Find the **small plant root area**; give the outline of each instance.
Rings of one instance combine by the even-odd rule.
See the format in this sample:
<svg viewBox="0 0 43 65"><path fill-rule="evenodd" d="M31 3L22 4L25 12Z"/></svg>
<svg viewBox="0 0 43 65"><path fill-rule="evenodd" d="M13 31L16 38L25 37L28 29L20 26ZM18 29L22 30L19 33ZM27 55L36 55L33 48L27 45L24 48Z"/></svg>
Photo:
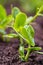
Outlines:
<svg viewBox="0 0 43 65"><path fill-rule="evenodd" d="M18 50L19 46L19 40L17 39L11 39L10 42L7 43L0 40L0 65L43 65L43 55L38 54L33 52L30 56L28 61L26 62L22 62L19 58L19 54ZM33 23L32 26L34 27L35 31L35 40L36 46L38 46L42 47L42 50L40 51L43 51L43 27L39 26L41 25L37 23Z"/></svg>

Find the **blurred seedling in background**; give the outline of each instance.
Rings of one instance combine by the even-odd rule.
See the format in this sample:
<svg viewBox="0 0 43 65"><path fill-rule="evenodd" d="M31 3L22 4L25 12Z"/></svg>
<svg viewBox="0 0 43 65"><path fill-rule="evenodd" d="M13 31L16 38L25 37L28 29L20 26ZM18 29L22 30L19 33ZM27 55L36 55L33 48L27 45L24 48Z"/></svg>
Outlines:
<svg viewBox="0 0 43 65"><path fill-rule="evenodd" d="M17 7L12 8L12 10L11 14L7 16L6 14L1 15L0 18L0 30L3 30L0 32L3 33L2 31L6 29L5 28L9 27L13 27L11 28L17 33L14 33L4 34L3 37L13 38L17 37L15 38L19 38L20 42L18 43L20 43L19 48L19 58L23 61L28 61L28 59L31 53L35 51L36 51L36 53L38 53L43 54L43 52L39 52L37 51L41 50L41 47L35 47L34 36L35 33L33 28L30 23L34 21L38 15L39 16L42 16L43 14L40 13L43 11L43 6L41 6L38 12L37 11L35 16L33 16L27 17L27 15L19 10ZM1 6L0 10L2 8L2 11L1 12L6 9L3 9L3 7L1 5L0 8ZM5 18L2 18L3 15L6 15ZM25 45L28 45L26 48ZM26 50L26 54L24 53ZM25 44L24 42L25 40ZM5 13L5 12L4 11L4 13ZM41 14L42 15L40 15L40 14Z"/></svg>
<svg viewBox="0 0 43 65"><path fill-rule="evenodd" d="M5 9L1 4L0 6L0 35L3 39L3 35L7 34L6 33L6 31L5 31L8 26L9 28L9 24L13 21L13 18L11 14L9 15L8 16Z"/></svg>

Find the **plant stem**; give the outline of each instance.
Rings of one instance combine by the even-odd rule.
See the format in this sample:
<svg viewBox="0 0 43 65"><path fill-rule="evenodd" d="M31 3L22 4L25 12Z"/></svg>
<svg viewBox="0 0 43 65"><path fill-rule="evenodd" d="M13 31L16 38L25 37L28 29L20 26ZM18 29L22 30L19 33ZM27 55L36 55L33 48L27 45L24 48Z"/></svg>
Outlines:
<svg viewBox="0 0 43 65"><path fill-rule="evenodd" d="M25 61L25 57L24 50L23 40L20 36L20 44L19 51L20 57L22 61Z"/></svg>
<svg viewBox="0 0 43 65"><path fill-rule="evenodd" d="M20 36L20 43L23 44L23 40Z"/></svg>
<svg viewBox="0 0 43 65"><path fill-rule="evenodd" d="M27 50L26 58L25 56L25 61L27 61L29 57L30 53L30 49ZM29 47L30 47L29 45L28 49Z"/></svg>
<svg viewBox="0 0 43 65"><path fill-rule="evenodd" d="M39 13L43 10L43 6L41 6L39 10L36 14L36 15L32 17L34 18L30 21L32 22L39 16L43 16L43 15Z"/></svg>
<svg viewBox="0 0 43 65"><path fill-rule="evenodd" d="M39 16L39 15L43 8L43 6L41 6L39 10L33 18L34 21L36 17Z"/></svg>

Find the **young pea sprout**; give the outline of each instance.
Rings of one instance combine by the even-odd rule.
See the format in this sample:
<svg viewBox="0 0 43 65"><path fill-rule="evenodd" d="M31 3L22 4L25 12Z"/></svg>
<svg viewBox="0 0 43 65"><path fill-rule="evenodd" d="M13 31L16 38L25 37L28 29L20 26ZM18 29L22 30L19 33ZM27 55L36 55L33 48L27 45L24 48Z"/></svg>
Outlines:
<svg viewBox="0 0 43 65"><path fill-rule="evenodd" d="M28 59L30 55L33 51L37 51L41 50L41 47L35 47L34 36L35 33L33 28L30 23L32 22L39 16L42 16L43 14L40 13L43 11L43 7L42 5L39 9L39 11L37 12L35 16L27 17L27 15L19 10L17 7L14 7L12 10L12 14L14 18L14 22L15 21L13 26L12 27L16 32L20 39L20 43L19 52L19 57L20 57L22 61L28 61ZM24 44L26 44L29 46L27 47L25 47ZM43 52L35 52L38 53L43 54ZM26 54L23 52L27 51L27 53ZM24 43L23 39L24 40L25 40L26 43ZM42 15L40 15L40 14L41 14Z"/></svg>
<svg viewBox="0 0 43 65"><path fill-rule="evenodd" d="M34 21L36 18L36 17L41 16L43 16L43 14L40 13L43 11L43 6L40 7L38 12L37 12L35 16L33 16L27 17L27 15L19 10L20 9L16 7L12 8L12 10L11 14L7 16L5 12L6 12L4 8L2 8L4 7L0 5L0 31L1 33L5 32L5 28L10 27L14 28L12 29L17 33L15 34L16 33L5 34L4 33L2 37L15 38L15 37L20 39L20 40L19 44L20 42L19 49L19 58L23 61L28 61L28 59L30 55L33 51L36 51L36 53L43 54L43 52L37 52L42 49L40 48L42 47L35 47L34 36L35 33L33 28L30 23ZM3 14L1 14L1 9L2 11ZM27 53L25 55L25 50ZM26 48L25 45L28 45ZM25 40L25 44L24 42ZM11 25L11 23L12 23L12 24ZM4 31L3 32L3 30L4 30Z"/></svg>

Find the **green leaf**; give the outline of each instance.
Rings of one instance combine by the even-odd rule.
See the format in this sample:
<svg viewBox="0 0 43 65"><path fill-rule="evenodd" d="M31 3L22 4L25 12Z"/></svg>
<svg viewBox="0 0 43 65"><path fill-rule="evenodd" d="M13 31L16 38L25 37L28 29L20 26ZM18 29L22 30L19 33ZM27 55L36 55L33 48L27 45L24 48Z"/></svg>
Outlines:
<svg viewBox="0 0 43 65"><path fill-rule="evenodd" d="M28 42L28 44L32 45L30 46L35 46L34 38L32 37L30 29L31 29L30 26L24 26L26 27L22 27L22 29L20 31L21 37Z"/></svg>
<svg viewBox="0 0 43 65"><path fill-rule="evenodd" d="M0 26L3 26L1 27L6 28L8 24L10 24L13 20L13 19L12 15L8 15L10 16L6 16L8 17L6 18L1 22Z"/></svg>
<svg viewBox="0 0 43 65"><path fill-rule="evenodd" d="M35 53L42 54L43 54L43 52L38 52L38 51Z"/></svg>
<svg viewBox="0 0 43 65"><path fill-rule="evenodd" d="M30 32L32 37L34 38L34 34L35 34L33 27L30 25L29 24L29 29L27 29L29 33L30 30Z"/></svg>
<svg viewBox="0 0 43 65"><path fill-rule="evenodd" d="M19 37L17 36L19 35L13 33L4 35L2 36L4 37L7 38L5 37L12 38Z"/></svg>
<svg viewBox="0 0 43 65"><path fill-rule="evenodd" d="M30 24L33 20L33 19L32 15L31 17L28 17L26 21L26 24Z"/></svg>
<svg viewBox="0 0 43 65"><path fill-rule="evenodd" d="M1 5L0 6L0 21L1 21L5 18L6 18L7 15L6 12L5 8Z"/></svg>
<svg viewBox="0 0 43 65"><path fill-rule="evenodd" d="M14 28L18 30L25 25L26 19L27 17L25 13L20 12L16 17L15 23L14 24Z"/></svg>
<svg viewBox="0 0 43 65"><path fill-rule="evenodd" d="M41 47L31 47L32 52L33 51L37 51L41 50Z"/></svg>
<svg viewBox="0 0 43 65"><path fill-rule="evenodd" d="M20 12L19 8L15 7L13 8L12 9L12 15L14 18L15 19L17 14Z"/></svg>

